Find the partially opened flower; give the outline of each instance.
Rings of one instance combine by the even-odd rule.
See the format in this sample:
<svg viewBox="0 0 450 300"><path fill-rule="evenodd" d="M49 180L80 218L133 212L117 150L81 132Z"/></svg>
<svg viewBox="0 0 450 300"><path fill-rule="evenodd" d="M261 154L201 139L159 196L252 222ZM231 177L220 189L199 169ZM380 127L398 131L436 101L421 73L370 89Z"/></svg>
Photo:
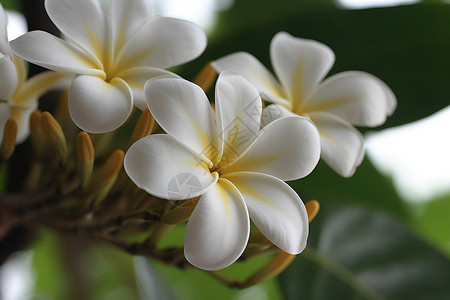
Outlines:
<svg viewBox="0 0 450 300"><path fill-rule="evenodd" d="M68 74L53 72L45 72L35 76L27 80L27 72L25 62L20 58L14 55L9 48L7 34L7 17L3 8L0 3L0 144L3 138L4 126L9 118L14 119L18 126L17 130L16 144L24 141L29 136L29 118L32 111L36 109L38 105L38 98L47 91L54 88L68 88L70 83Z"/></svg>
<svg viewBox="0 0 450 300"><path fill-rule="evenodd" d="M106 2L106 11L104 11L97 0L46 0L45 5L48 15L67 39L61 39L41 31L30 32L11 42L12 50L22 58L36 64L53 70L77 74L71 85L69 92L69 111L74 122L85 131L96 133L112 131L124 123L129 116L134 105L141 109L147 108L143 89L145 81L151 77L162 76L178 77L176 75L163 69L184 63L195 58L202 53L206 45L206 38L204 32L194 24L176 19L161 17L152 17L146 0L110 0Z"/></svg>
<svg viewBox="0 0 450 300"><path fill-rule="evenodd" d="M250 228L249 217L263 234L274 244L288 253L298 254L305 248L308 231L308 220L304 205L299 196L282 180L294 180L310 174L320 158L320 140L315 126L308 119L296 116L276 120L260 130L262 102L257 90L239 75L224 72L220 75L216 85L215 119L206 95L200 87L182 79L165 78L148 80L145 90L151 112L157 121L167 134L156 134L142 139L131 146L125 157L124 166L128 175L139 187L160 198L182 200L201 196L187 224L184 249L187 260L197 267L208 270L220 269L232 264L242 253L248 241Z"/></svg>
<svg viewBox="0 0 450 300"><path fill-rule="evenodd" d="M271 61L278 80L253 56L244 52L240 52L228 55L213 62L213 66L218 72L226 70L233 70L238 72L257 88L264 100L274 103L265 109L263 118L265 122L294 113L310 118L317 126L321 139L321 156L336 172L343 176L348 177L352 175L364 157L364 145L363 136L352 126L376 126L385 122L386 116L391 115L396 106L396 98L388 86L379 79L365 72L354 71L342 72L322 81L334 63L334 54L330 48L318 42L294 37L284 32L280 32L274 36L270 48Z"/></svg>

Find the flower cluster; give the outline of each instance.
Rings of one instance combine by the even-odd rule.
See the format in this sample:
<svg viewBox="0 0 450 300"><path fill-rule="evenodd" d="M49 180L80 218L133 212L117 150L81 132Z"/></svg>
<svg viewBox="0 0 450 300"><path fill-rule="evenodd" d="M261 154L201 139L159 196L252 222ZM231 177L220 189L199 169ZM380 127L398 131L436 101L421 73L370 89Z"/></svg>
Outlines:
<svg viewBox="0 0 450 300"><path fill-rule="evenodd" d="M363 136L352 126L378 126L395 110L396 100L391 90L379 79L367 73L353 71L340 73L322 81L334 62L333 50L318 42L297 38L283 32L277 34L272 40L270 52L276 79L253 55L243 52L231 54L211 63L219 75L216 83L214 103L210 103L203 88L165 69L196 59L206 47L206 35L200 28L186 21L162 17L153 17L145 0L110 0L103 6L96 0L45 0L47 14L63 34L62 39L41 31L30 32L9 43L6 37L6 15L0 9L0 99L0 127L11 117L19 124L18 143L27 138L30 115L37 107L37 98L52 88L68 88L68 109L72 120L81 129L89 133L104 133L114 131L128 120L134 106L143 111L142 116L148 116L147 107L160 127L160 133L151 134L151 128L129 147L124 158L124 168L129 178L136 186L157 198L172 200L178 206L160 210L155 218L160 222L175 223L188 219L184 242L184 254L187 261L200 269L213 270L225 268L242 256L249 242L252 222L268 243L291 255L299 254L306 246L310 212L296 192L285 182L302 178L311 173L321 157L340 175L347 177L353 174L364 156ZM24 60L58 72L49 71L26 80ZM88 134L84 132L79 136L79 153L92 148ZM86 171L81 181L87 181L92 168L93 150L88 150ZM180 215L177 211L183 204L177 200L189 200L192 205ZM115 175L120 168L123 155L119 153L114 165ZM116 177L107 183L108 192ZM274 103L264 108L266 102ZM102 176L109 178L105 170ZM93 185L82 183L82 187Z"/></svg>

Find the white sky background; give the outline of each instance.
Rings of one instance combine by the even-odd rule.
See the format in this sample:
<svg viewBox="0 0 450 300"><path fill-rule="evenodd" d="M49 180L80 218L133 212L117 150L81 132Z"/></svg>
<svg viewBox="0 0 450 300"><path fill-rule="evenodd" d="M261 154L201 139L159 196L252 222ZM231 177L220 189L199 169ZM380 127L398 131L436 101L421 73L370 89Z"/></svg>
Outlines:
<svg viewBox="0 0 450 300"><path fill-rule="evenodd" d="M366 141L368 155L381 172L391 177L400 195L406 200L415 202L420 201L426 201L443 194L450 193L450 106L431 116L415 122L395 128L387 129L379 133L368 135Z"/></svg>
<svg viewBox="0 0 450 300"><path fill-rule="evenodd" d="M336 0L336 3L341 6L345 8L352 9L360 9L374 7L385 7L390 6L403 5L412 4L420 2L420 0Z"/></svg>

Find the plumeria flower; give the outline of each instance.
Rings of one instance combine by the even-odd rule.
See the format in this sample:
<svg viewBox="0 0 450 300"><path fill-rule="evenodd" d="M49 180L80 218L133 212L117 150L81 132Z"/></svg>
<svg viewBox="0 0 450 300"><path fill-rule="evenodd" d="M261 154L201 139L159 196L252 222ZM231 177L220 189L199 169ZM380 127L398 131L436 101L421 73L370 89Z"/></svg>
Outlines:
<svg viewBox="0 0 450 300"><path fill-rule="evenodd" d="M0 3L0 144L3 137L5 123L10 118L14 119L18 125L18 129L16 139L16 144L23 142L29 136L29 118L32 111L36 109L38 105L38 98L50 89L59 88L68 88L70 83L68 74L53 72L45 72L35 76L27 80L27 69L24 61L12 53L8 45L7 30L7 17L3 8Z"/></svg>
<svg viewBox="0 0 450 300"><path fill-rule="evenodd" d="M219 76L216 86L215 119L207 97L199 86L182 79L163 78L148 80L145 90L151 112L157 121L167 134L155 134L140 140L131 146L125 157L124 165L127 173L137 186L160 198L183 200L201 196L187 224L184 248L186 259L196 267L207 270L221 269L233 263L242 253L248 241L250 226L249 218L272 243L288 253L298 254L305 248L308 231L308 219L304 204L297 194L282 180L294 180L305 176L313 170L320 157L320 140L315 126L307 119L296 116L275 120L260 131L262 103L258 91L239 75L225 72ZM181 193L183 182L190 186L189 192Z"/></svg>
<svg viewBox="0 0 450 300"><path fill-rule="evenodd" d="M16 54L26 60L52 70L77 74L70 87L69 94L69 111L74 122L83 130L94 133L101 133L111 131L117 128L127 120L134 105L141 109L147 108L143 89L145 81L152 77L161 76L178 77L164 69L190 61L202 53L206 45L206 37L204 32L194 24L176 19L161 17L151 17L151 12L146 0L107 0L104 11L97 0L45 0L45 7L48 15L65 37L65 41L42 31L30 32L11 42L11 47Z"/></svg>
<svg viewBox="0 0 450 300"><path fill-rule="evenodd" d="M321 156L336 172L345 177L351 177L364 158L364 144L363 135L352 126L377 126L385 122L387 116L392 114L396 106L396 99L393 93L386 84L374 76L364 72L352 71L343 72L330 77L322 81L333 65L335 57L333 51L325 45L318 42L294 37L284 32L280 32L273 37L270 47L271 61L278 80L253 56L245 52L240 52L228 55L213 62L213 66L218 72L226 70L233 70L239 73L257 88L264 100L274 103L265 109L263 118L265 123L280 117L296 114L310 118L316 125L320 133L321 141Z"/></svg>

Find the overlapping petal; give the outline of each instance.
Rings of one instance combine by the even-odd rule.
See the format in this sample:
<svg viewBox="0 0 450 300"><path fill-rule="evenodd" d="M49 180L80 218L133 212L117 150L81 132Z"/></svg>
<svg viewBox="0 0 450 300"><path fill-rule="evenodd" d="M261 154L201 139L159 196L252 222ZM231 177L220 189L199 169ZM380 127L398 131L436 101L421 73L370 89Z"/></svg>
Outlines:
<svg viewBox="0 0 450 300"><path fill-rule="evenodd" d="M75 124L83 130L93 133L102 133L111 131L116 129L126 121L130 114L133 107L133 98L131 90L127 84L122 79L116 78L108 82L99 77L86 75L81 75L74 79L69 90L69 97L68 101L70 114Z"/></svg>
<svg viewBox="0 0 450 300"><path fill-rule="evenodd" d="M184 246L185 256L190 263L199 268L206 270L216 270L224 268L236 261L245 249L248 240L250 227L248 212L241 195L234 185L225 179L221 179L212 188L201 197L188 222L186 229Z"/></svg>
<svg viewBox="0 0 450 300"><path fill-rule="evenodd" d="M263 109L261 120L261 126L263 127L275 120L281 118L287 117L298 116L297 115L283 106L276 104L272 104L267 106Z"/></svg>
<svg viewBox="0 0 450 300"><path fill-rule="evenodd" d="M305 248L308 234L308 216L304 205L302 201L295 191L282 181L274 177L268 175L256 173L236 173L226 174L225 178L229 180L238 188L244 199L249 211L250 217L255 224L264 236L270 240L274 245L291 254L298 254Z"/></svg>
<svg viewBox="0 0 450 300"><path fill-rule="evenodd" d="M6 55L10 54L10 50L8 45L7 28L7 16L0 2L0 53L2 53Z"/></svg>
<svg viewBox="0 0 450 300"><path fill-rule="evenodd" d="M110 0L108 11L108 19L111 32L111 43L113 49L121 49L125 44L129 40L134 36L151 17L151 8L147 1L137 0L132 1L114 0Z"/></svg>
<svg viewBox="0 0 450 300"><path fill-rule="evenodd" d="M205 94L200 87L183 79L177 79L167 78L161 79L155 78L147 82L145 86L145 92L150 110L155 119L166 132L197 154L214 163L219 156L218 151L218 144L217 129L214 121L211 107Z"/></svg>
<svg viewBox="0 0 450 300"><path fill-rule="evenodd" d="M137 186L151 194L166 199L175 199L180 200L193 198L206 192L211 186L215 184L218 178L217 173L210 173L208 167L201 159L185 148L173 138L166 134L157 134L141 139L132 145L125 155L124 163L124 167L128 175Z"/></svg>
<svg viewBox="0 0 450 300"><path fill-rule="evenodd" d="M392 103L395 103L395 98L392 99L393 95L389 88L373 75L363 72L351 71L336 74L326 80L314 91L304 109L306 111L319 111L328 112L340 117L355 125L364 126L377 126L384 123L389 112L392 112Z"/></svg>
<svg viewBox="0 0 450 300"><path fill-rule="evenodd" d="M217 80L216 89L216 118L221 141L219 147L223 146L223 150L218 150L222 154L222 161L226 160L226 164L232 164L243 154L254 141L259 134L262 108L262 102L257 90L241 76L233 73L226 72L222 72Z"/></svg>
<svg viewBox="0 0 450 300"><path fill-rule="evenodd" d="M66 0L45 0L45 7L50 18L58 28L68 39L72 41L95 57L102 58L104 54L104 47L106 40L105 15L97 0L86 0L82 1Z"/></svg>
<svg viewBox="0 0 450 300"><path fill-rule="evenodd" d="M266 67L253 56L246 52L238 52L226 56L212 62L212 65L218 73L229 70L234 71L240 74L253 85L261 94L264 99L268 101L290 107L291 103L286 99L287 95L285 95L282 87L273 75L268 71Z"/></svg>
<svg viewBox="0 0 450 300"><path fill-rule="evenodd" d="M48 72L43 72L30 78L29 80L25 81L10 100L11 104L25 108L30 108L35 107L38 99L40 97L45 93L51 90L64 89L68 89L73 78L73 75L65 73L56 72L50 71L46 71Z"/></svg>
<svg viewBox="0 0 450 300"><path fill-rule="evenodd" d="M133 95L134 105L141 110L145 110L148 106L147 101L144 90L144 86L146 81L152 78L180 78L177 74L161 69L156 68L144 67L135 67L137 68L128 69L121 73L116 76L123 79L130 87L132 91Z"/></svg>
<svg viewBox="0 0 450 300"><path fill-rule="evenodd" d="M100 70L101 66L94 58L86 54L82 50L71 44L48 33L41 31L33 31L23 35L15 40L10 42L10 46L14 53L25 60L38 65L52 70L78 74L95 75L105 77L105 73Z"/></svg>
<svg viewBox="0 0 450 300"><path fill-rule="evenodd" d="M263 128L254 143L244 155L234 164L227 171L227 173L247 171L262 173L274 176L282 180L295 180L303 177L307 175L314 169L318 162L320 155L320 140L318 131L314 124L308 119L297 116L278 119Z"/></svg>
<svg viewBox="0 0 450 300"><path fill-rule="evenodd" d="M273 37L270 47L270 54L273 67L276 74L285 89L286 96L293 102L295 107L308 95L330 70L334 62L334 53L329 47L316 41L303 39L295 37L285 32L280 32Z"/></svg>
<svg viewBox="0 0 450 300"><path fill-rule="evenodd" d="M17 87L18 83L18 76L15 65L12 61L9 56L5 56L0 53L0 100L6 100L10 98L14 93Z"/></svg>
<svg viewBox="0 0 450 300"><path fill-rule="evenodd" d="M120 70L138 66L146 66L166 69L178 65L194 59L200 55L204 50L206 46L206 36L203 30L192 23L182 20L163 17L153 17L134 37L123 49L123 52L118 56L119 62L118 69Z"/></svg>
<svg viewBox="0 0 450 300"><path fill-rule="evenodd" d="M361 164L364 154L364 139L360 132L354 128L351 124L344 120L329 113L323 112L315 112L310 114L310 117L317 126L320 132L322 157L337 173L344 177L349 177L353 175L357 167Z"/></svg>

